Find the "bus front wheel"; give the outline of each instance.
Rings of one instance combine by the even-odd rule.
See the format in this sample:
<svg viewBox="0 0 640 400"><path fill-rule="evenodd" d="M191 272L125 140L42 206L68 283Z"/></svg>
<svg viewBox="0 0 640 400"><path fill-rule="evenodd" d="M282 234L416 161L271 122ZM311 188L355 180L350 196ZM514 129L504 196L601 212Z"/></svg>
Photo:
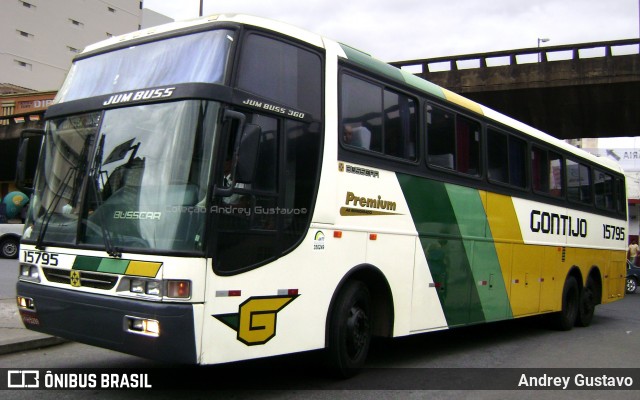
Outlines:
<svg viewBox="0 0 640 400"><path fill-rule="evenodd" d="M372 335L371 303L369 291L366 285L359 281L351 281L341 290L336 301L331 313L328 336L328 348L327 352L329 368L340 377L346 378L355 375L364 364L368 353Z"/></svg>

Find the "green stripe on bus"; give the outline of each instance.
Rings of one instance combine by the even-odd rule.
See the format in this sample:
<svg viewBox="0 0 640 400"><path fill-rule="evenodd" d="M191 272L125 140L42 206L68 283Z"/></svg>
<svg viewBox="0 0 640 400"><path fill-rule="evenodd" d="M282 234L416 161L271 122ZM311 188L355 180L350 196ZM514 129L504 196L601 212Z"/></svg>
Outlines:
<svg viewBox="0 0 640 400"><path fill-rule="evenodd" d="M402 82L425 91L425 92L443 99L445 99L445 95L441 87L418 77L410 73L390 65L380 60L374 58L368 54L341 43L342 48L350 61L369 69L373 70L382 75L397 81Z"/></svg>
<svg viewBox="0 0 640 400"><path fill-rule="evenodd" d="M102 257L80 256L76 256L72 269L90 271L97 271L99 267L102 260Z"/></svg>
<svg viewBox="0 0 640 400"><path fill-rule="evenodd" d="M121 260L117 259L103 258L98 269L98 272L112 273L117 274L124 274L131 260Z"/></svg>
<svg viewBox="0 0 640 400"><path fill-rule="evenodd" d="M460 229L460 225L456 216L448 190L444 183L408 175L398 174L398 178L424 249L432 276L437 287L439 297L448 326L464 325L471 323L482 322L486 320L485 316L466 248L474 244L465 244Z"/></svg>
<svg viewBox="0 0 640 400"><path fill-rule="evenodd" d="M486 321L501 320L512 317L511 309L504 279L483 204L478 190L450 184L445 184L456 218L461 234L467 257L470 262L472 272Z"/></svg>

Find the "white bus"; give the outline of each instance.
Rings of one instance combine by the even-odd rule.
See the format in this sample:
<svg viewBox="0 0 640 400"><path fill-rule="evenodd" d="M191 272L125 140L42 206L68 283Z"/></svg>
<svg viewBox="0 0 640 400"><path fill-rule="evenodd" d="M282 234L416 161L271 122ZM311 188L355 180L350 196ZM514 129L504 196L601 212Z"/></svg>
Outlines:
<svg viewBox="0 0 640 400"><path fill-rule="evenodd" d="M20 313L27 328L84 343L169 362L215 364L325 348L331 365L346 376L363 366L372 336L395 337L547 313L560 329L589 325L596 305L620 299L624 294L626 205L623 170L505 116L377 60L358 50L282 23L241 15L217 15L135 32L90 46L77 56L65 82L46 114L45 138L20 253L20 275L17 290Z"/></svg>

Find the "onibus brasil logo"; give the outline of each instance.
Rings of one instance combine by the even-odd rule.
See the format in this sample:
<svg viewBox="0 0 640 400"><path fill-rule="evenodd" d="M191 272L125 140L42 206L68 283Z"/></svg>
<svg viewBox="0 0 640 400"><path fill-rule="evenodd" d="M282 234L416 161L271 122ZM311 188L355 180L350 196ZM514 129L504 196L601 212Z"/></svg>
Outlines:
<svg viewBox="0 0 640 400"><path fill-rule="evenodd" d="M247 345L259 345L264 344L276 336L277 313L298 297L298 295L289 295L285 296L274 296L252 297L248 299L239 306L238 313L211 315L229 327L237 332L237 339Z"/></svg>

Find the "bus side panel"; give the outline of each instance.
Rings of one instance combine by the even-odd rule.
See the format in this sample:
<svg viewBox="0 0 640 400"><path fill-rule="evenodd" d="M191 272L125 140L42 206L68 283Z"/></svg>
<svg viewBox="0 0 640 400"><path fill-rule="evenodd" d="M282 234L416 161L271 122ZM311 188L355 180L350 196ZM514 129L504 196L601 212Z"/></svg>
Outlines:
<svg viewBox="0 0 640 400"><path fill-rule="evenodd" d="M474 279L474 284L478 293L486 322L501 320L512 317L506 289L504 274L502 270L488 225L487 216L485 211L486 197L486 192L454 185L445 184L456 217Z"/></svg>
<svg viewBox="0 0 640 400"><path fill-rule="evenodd" d="M507 318L510 312L504 277L493 242L485 227L487 223L483 203L483 194L476 190L422 178L399 174L398 178L401 184L415 224L440 301L449 326L458 326L467 324Z"/></svg>
<svg viewBox="0 0 640 400"><path fill-rule="evenodd" d="M411 330L415 332L419 331L430 330L443 329L447 328L447 322L437 292L441 288L435 284L435 277L433 277L429 268L424 250L419 238L416 238L412 297L411 314Z"/></svg>
<svg viewBox="0 0 640 400"><path fill-rule="evenodd" d="M541 273L540 304L540 312L557 311L561 309L561 304L562 292L564 285L563 278L566 273L562 266L563 246L544 246L543 262L541 264Z"/></svg>
<svg viewBox="0 0 640 400"><path fill-rule="evenodd" d="M367 242L366 262L380 269L385 276L392 291L394 310L394 322L393 336L407 335L411 329L410 313L412 297L412 286L415 252L415 236L392 234L376 234L376 236L369 235Z"/></svg>
<svg viewBox="0 0 640 400"><path fill-rule="evenodd" d="M333 294L347 271L365 260L369 233L352 231L340 231L340 237L334 236L334 229L325 225L312 225L305 238L295 250L267 265L233 276L220 276L211 271L207 274L207 300L204 312L202 354L202 364L223 363L298 352L323 348L325 344L327 315Z"/></svg>
<svg viewBox="0 0 640 400"><path fill-rule="evenodd" d="M623 297L625 292L626 272L626 253L623 249L619 251L611 251L608 266L609 267L602 272L608 277L603 284L604 288L603 287L602 303L608 303L619 299Z"/></svg>

